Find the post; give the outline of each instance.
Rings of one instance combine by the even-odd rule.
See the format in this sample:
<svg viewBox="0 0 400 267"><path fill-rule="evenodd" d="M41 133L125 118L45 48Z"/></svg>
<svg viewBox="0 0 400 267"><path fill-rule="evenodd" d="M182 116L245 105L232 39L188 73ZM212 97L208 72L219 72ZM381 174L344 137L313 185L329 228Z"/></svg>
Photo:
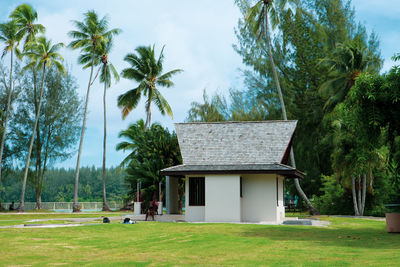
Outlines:
<svg viewBox="0 0 400 267"><path fill-rule="evenodd" d="M166 180L165 191L166 207L166 214L170 214L170 203L171 205L170 200L170 177L168 176L166 176L165 182Z"/></svg>
<svg viewBox="0 0 400 267"><path fill-rule="evenodd" d="M140 185L138 181L137 183L137 187L136 198L136 202L137 202L141 201L139 199L139 191L140 191L139 187Z"/></svg>
<svg viewBox="0 0 400 267"><path fill-rule="evenodd" d="M161 182L159 182L159 202L162 202L161 195Z"/></svg>
<svg viewBox="0 0 400 267"><path fill-rule="evenodd" d="M162 189L162 184L163 183L159 182L159 203L157 213L158 211L158 215L162 215L163 206L162 195L161 191Z"/></svg>
<svg viewBox="0 0 400 267"><path fill-rule="evenodd" d="M138 182L137 185L136 202L134 202L134 215L140 215L141 213L141 208L140 195L139 197L140 193L140 182Z"/></svg>

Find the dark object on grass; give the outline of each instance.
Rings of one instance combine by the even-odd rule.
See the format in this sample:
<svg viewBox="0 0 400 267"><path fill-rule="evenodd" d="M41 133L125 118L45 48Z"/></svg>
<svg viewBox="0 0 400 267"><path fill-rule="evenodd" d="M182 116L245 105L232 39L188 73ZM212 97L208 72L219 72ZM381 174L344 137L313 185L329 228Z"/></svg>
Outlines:
<svg viewBox="0 0 400 267"><path fill-rule="evenodd" d="M132 220L129 218L125 218L123 222L123 224L137 224L137 222Z"/></svg>
<svg viewBox="0 0 400 267"><path fill-rule="evenodd" d="M103 223L110 223L110 219L108 217L104 217L103 219Z"/></svg>
<svg viewBox="0 0 400 267"><path fill-rule="evenodd" d="M15 205L14 201L10 204L9 209L9 211L11 211L15 210Z"/></svg>

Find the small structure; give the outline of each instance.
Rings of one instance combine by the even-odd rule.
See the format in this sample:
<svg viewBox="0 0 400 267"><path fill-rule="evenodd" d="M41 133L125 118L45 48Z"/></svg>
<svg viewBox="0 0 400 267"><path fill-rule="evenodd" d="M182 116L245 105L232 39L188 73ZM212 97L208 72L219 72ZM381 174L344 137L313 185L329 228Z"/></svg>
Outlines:
<svg viewBox="0 0 400 267"><path fill-rule="evenodd" d="M179 123L175 125L183 161L183 165L175 166L162 170L162 174L166 176L166 208L168 214L178 213L178 177L185 177L185 220L196 222L248 222L281 223L285 217L285 213L283 195L285 178L302 178L304 174L287 165L297 121L263 121L261 122L229 122L207 123Z"/></svg>

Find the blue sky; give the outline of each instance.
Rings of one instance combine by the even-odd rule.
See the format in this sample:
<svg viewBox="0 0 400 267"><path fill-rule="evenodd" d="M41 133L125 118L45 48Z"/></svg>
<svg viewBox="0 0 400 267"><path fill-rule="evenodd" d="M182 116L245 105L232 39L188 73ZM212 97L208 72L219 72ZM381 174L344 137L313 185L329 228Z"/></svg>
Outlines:
<svg viewBox="0 0 400 267"><path fill-rule="evenodd" d="M203 0L199 1L171 0L167 1L157 0L134 0L130 1L116 0L79 0L58 1L52 0L41 0L21 1L0 0L0 20L5 21L10 13L17 5L27 2L37 9L40 22L47 28L46 35L54 42L70 43L67 32L73 29L71 20L82 20L82 14L90 9L95 9L100 16L109 15L110 26L121 28L123 32L116 38L114 47L109 59L121 70L128 66L122 59L128 52L132 52L137 46L155 44L158 51L165 45L165 71L181 67L184 72L174 77L175 87L161 90L164 96L170 104L174 113L174 119L161 116L154 107L152 113L152 122L158 122L172 130L174 122L183 122L192 101L202 101L202 93L205 88L210 95L216 91L226 93L231 88L241 89L242 80L238 69L243 67L241 59L232 49L232 44L236 42L234 31L240 14L233 0ZM376 1L368 0L353 0L357 19L365 24L370 32L374 30L380 38L382 55L385 60L383 71L387 70L394 64L389 58L396 52L400 52L400 39L398 27L400 23L400 2L395 0ZM121 81L108 90L108 139L107 152L108 166L117 166L124 157L124 153L115 151L116 144L121 141L117 134L131 123L145 116L143 102L123 121L120 111L116 106L116 98L122 93L136 86L132 81L121 79ZM96 82L91 90L87 128L84 142L81 166L102 166L102 133L103 129L102 104L102 86ZM72 68L72 73L77 79L79 87L79 94L84 97L90 71L83 70L76 63L79 52L65 49L62 52L66 61ZM76 162L76 154L71 159L55 165L74 168Z"/></svg>

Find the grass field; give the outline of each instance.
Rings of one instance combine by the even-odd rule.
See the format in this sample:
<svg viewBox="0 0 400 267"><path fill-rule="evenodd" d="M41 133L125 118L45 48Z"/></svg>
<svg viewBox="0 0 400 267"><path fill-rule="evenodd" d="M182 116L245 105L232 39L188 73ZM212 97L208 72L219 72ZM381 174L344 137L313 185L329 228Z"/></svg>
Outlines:
<svg viewBox="0 0 400 267"><path fill-rule="evenodd" d="M364 219L320 217L324 220L329 220L332 224L328 227L294 226L277 226L242 224L208 224L141 222L131 225L125 225L114 221L110 224L92 225L64 228L44 228L36 229L0 228L0 266L22 266L62 265L123 266L159 266L204 265L218 266L223 265L248 266L268 265L275 266L400 266L400 234L389 234L385 232L385 222ZM27 215L8 214L0 216L0 225L20 224L33 219L69 218L76 217L101 217L97 214L31 214Z"/></svg>

